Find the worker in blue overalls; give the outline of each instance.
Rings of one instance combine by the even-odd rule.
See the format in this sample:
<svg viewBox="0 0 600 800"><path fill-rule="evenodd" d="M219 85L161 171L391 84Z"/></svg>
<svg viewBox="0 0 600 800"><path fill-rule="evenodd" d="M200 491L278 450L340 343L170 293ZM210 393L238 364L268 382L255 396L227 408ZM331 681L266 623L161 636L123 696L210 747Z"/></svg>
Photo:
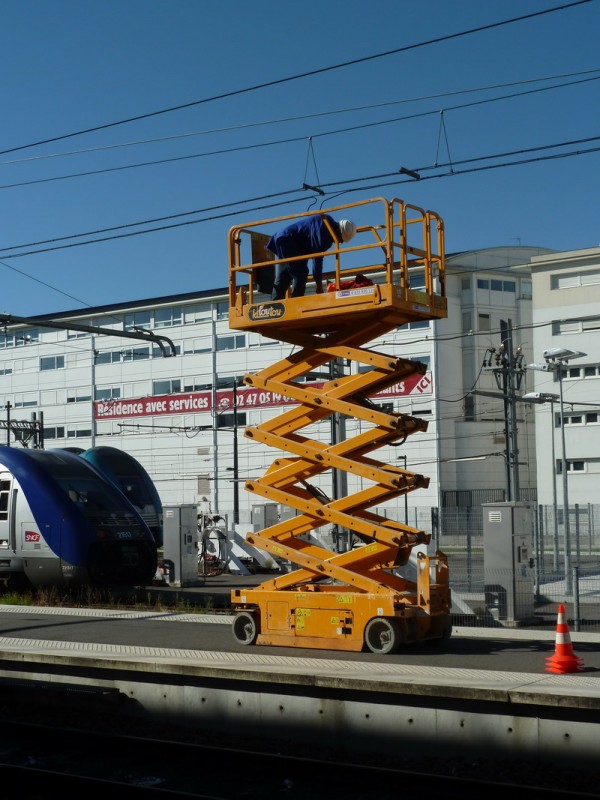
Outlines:
<svg viewBox="0 0 600 800"><path fill-rule="evenodd" d="M337 222L328 215L314 215L302 219L287 226L273 235L266 247L279 259L301 256L307 256L307 258L289 262L284 262L276 265L272 296L272 300L280 300L285 298L286 292L291 285L291 297L304 296L308 275L308 258L311 254L326 252L337 240L337 244L350 241L356 233L356 225L349 220L344 219ZM316 286L316 293L323 293L322 276L323 256L313 257L312 276ZM325 223L326 219L330 229Z"/></svg>

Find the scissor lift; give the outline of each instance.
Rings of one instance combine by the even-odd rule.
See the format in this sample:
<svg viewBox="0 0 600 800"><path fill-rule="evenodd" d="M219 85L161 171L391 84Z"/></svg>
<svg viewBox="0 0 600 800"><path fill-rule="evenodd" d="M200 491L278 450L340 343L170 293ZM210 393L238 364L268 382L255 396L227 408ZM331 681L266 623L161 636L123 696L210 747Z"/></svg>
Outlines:
<svg viewBox="0 0 600 800"><path fill-rule="evenodd" d="M387 412L376 405L370 397L416 374L425 374L425 365L368 348L368 343L408 322L446 317L443 222L436 214L397 200L374 199L315 212L354 219L373 218L376 224L359 225L355 239L324 253L324 272L336 289L316 295L310 281L304 297L273 301L261 291L278 261L263 248L271 233L299 215L234 226L229 233L229 321L231 329L251 331L295 346L296 350L273 365L244 376L246 385L288 397L295 405L258 426L246 428L245 436L255 442L284 451L259 479L245 481L245 490L296 510L296 515L257 533L248 533L245 540L296 567L253 588L232 590L231 599L234 610L233 633L239 643L294 646L314 648L391 653L404 643L450 636L450 595L446 555L426 553L432 535L368 510L428 484L429 478L374 459L371 452L427 429L427 422L409 415ZM360 433L343 441L325 442L302 435L302 429L336 413L361 420ZM335 469L361 478L362 490L330 500L312 480ZM340 554L314 543L305 535L326 525L349 530L360 545ZM355 362L364 369L313 385L306 382L316 370L326 368L339 359ZM416 582L400 576L398 568L407 564L413 547L416 551ZM370 278L372 285L342 288L358 274Z"/></svg>

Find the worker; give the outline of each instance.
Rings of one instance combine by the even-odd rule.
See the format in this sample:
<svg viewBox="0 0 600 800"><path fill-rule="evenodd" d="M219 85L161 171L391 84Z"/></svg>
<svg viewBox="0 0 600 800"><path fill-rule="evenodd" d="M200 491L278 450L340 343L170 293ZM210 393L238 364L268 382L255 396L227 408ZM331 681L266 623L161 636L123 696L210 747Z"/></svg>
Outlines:
<svg viewBox="0 0 600 800"><path fill-rule="evenodd" d="M274 234L265 247L279 259L306 256L307 258L276 264L275 277L272 293L272 300L283 300L290 285L292 298L304 296L308 275L308 256L328 250L335 243L349 242L356 233L356 225L349 220L342 219L338 222L328 215L311 215L291 224ZM322 275L323 255L313 258L312 276L315 283L317 293L323 293Z"/></svg>

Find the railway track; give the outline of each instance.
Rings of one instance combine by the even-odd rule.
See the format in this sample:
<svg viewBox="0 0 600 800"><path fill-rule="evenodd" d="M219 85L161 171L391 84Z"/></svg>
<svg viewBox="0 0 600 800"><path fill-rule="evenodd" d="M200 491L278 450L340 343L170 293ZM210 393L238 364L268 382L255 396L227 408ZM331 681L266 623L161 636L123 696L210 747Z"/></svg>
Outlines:
<svg viewBox="0 0 600 800"><path fill-rule="evenodd" d="M18 788L20 800L52 800L93 792L112 793L120 799L184 797L211 800L260 800L282 796L289 800L351 798L355 800L391 800L403 792L448 798L480 798L502 786L502 792L521 792L532 798L598 797L593 793L505 782L490 774L488 781L435 772L436 762L432 759L432 771L427 773L368 764L350 764L341 760L316 758L183 741L170 738L168 725L162 738L94 730L95 718L91 716L86 727L72 727L51 721L19 722L7 718L1 719L0 785Z"/></svg>

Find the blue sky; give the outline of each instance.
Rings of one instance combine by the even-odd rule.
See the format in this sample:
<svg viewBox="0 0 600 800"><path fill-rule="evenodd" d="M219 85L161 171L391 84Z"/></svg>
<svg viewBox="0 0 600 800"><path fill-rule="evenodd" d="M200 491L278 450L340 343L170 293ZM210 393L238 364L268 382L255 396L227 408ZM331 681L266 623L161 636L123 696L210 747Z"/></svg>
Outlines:
<svg viewBox="0 0 600 800"><path fill-rule="evenodd" d="M600 0L563 8L570 0L430 0L420 3L395 0L290 3L279 0L87 0L3 0L1 37L3 121L0 137L0 171L2 312L27 316L226 286L227 278L227 232L232 225L375 197L395 197L438 212L445 221L447 252L518 244L568 250L600 245L598 206L600 124L598 34L600 27ZM556 11L439 42L426 42L550 9ZM421 171L421 181L392 177L401 166ZM302 189L303 184L331 185L324 199ZM141 235L122 234L161 228Z"/></svg>

